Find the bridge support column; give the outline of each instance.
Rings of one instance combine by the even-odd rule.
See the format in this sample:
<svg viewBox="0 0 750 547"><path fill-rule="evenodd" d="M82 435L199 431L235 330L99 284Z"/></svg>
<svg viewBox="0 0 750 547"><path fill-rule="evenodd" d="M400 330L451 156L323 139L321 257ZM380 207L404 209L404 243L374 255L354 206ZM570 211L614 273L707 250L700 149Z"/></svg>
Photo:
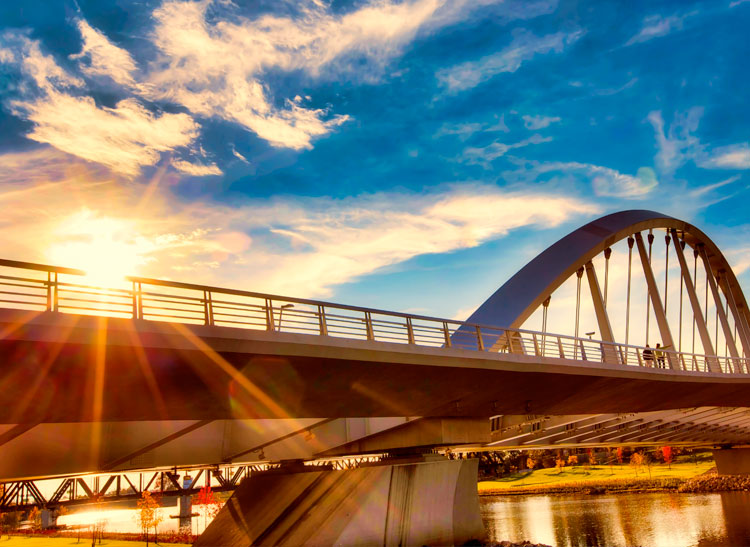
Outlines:
<svg viewBox="0 0 750 547"><path fill-rule="evenodd" d="M41 509L40 516L42 529L48 529L56 527L57 523L58 511L51 509L45 507Z"/></svg>
<svg viewBox="0 0 750 547"><path fill-rule="evenodd" d="M221 545L229 547L261 544L294 546L313 545L460 545L472 540L482 540L485 534L479 511L477 488L478 460L452 460L430 455L389 461L342 471L300 465L295 468L273 470L255 474L244 480L218 515L193 545L197 547Z"/></svg>
<svg viewBox="0 0 750 547"><path fill-rule="evenodd" d="M714 459L716 463L717 469L719 475L750 475L750 448L730 448L728 449L720 449L713 452Z"/></svg>

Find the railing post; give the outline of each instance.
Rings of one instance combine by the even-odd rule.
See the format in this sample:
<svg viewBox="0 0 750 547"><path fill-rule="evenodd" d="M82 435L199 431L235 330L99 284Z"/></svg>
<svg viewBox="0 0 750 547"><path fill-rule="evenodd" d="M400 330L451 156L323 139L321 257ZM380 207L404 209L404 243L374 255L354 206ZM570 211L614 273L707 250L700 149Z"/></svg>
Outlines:
<svg viewBox="0 0 750 547"><path fill-rule="evenodd" d="M581 356L582 360L588 360L586 355L585 350L584 344L582 339L579 339L579 343L581 350Z"/></svg>
<svg viewBox="0 0 750 547"><path fill-rule="evenodd" d="M54 271L54 287L53 291L54 299L53 297L54 302L53 311L57 312L58 310L59 312L59 302L58 279L58 273Z"/></svg>
<svg viewBox="0 0 750 547"><path fill-rule="evenodd" d="M319 333L323 336L327 336L327 327L325 314L325 310L324 306L320 305L318 307L319 329Z"/></svg>
<svg viewBox="0 0 750 547"><path fill-rule="evenodd" d="M450 349L451 345L451 341L449 328L447 322L443 322L443 331L445 342L445 347Z"/></svg>
<svg viewBox="0 0 750 547"><path fill-rule="evenodd" d="M482 338L481 329L479 325L475 326L477 339L478 346L478 350L480 351L484 351L485 350Z"/></svg>
<svg viewBox="0 0 750 547"><path fill-rule="evenodd" d="M365 318L366 334L367 340L374 341L374 331L372 322L371 313L369 312L365 312Z"/></svg>
<svg viewBox="0 0 750 547"><path fill-rule="evenodd" d="M143 297L142 286L141 282L137 282L138 298L138 316L139 320L144 318L143 309Z"/></svg>
<svg viewBox="0 0 750 547"><path fill-rule="evenodd" d="M213 319L212 298L211 291L208 290L204 290L204 295L203 299L204 303L204 319L206 325L213 325L214 323Z"/></svg>
<svg viewBox="0 0 750 547"><path fill-rule="evenodd" d="M52 281L51 272L48 272L47 283L47 304L46 308L48 312L52 310Z"/></svg>
<svg viewBox="0 0 750 547"><path fill-rule="evenodd" d="M275 331L275 326L274 322L272 302L270 299L266 298L265 301L266 323L268 331Z"/></svg>
<svg viewBox="0 0 750 547"><path fill-rule="evenodd" d="M559 350L560 358L565 359L564 347L562 343L562 340L560 336L557 336L558 350Z"/></svg>
<svg viewBox="0 0 750 547"><path fill-rule="evenodd" d="M132 283L132 315L133 319L139 319L138 308L138 299L137 284L134 280Z"/></svg>
<svg viewBox="0 0 750 547"><path fill-rule="evenodd" d="M534 343L535 355L538 356L544 356L542 355L544 354L540 355L539 346L537 338L536 333L532 333L533 343Z"/></svg>
<svg viewBox="0 0 750 547"><path fill-rule="evenodd" d="M411 344L415 344L414 330L413 329L412 321L411 317L406 317L406 323L407 331L408 343Z"/></svg>

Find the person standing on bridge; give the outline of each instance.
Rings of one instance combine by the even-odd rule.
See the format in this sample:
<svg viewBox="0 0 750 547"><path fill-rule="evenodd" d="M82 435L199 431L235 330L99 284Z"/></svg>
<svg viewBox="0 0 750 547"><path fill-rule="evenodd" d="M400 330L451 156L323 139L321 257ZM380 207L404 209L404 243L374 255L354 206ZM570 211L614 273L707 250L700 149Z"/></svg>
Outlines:
<svg viewBox="0 0 750 547"><path fill-rule="evenodd" d="M645 366L651 368L653 367L653 362L654 356L653 351L647 343L644 350L643 348L643 358Z"/></svg>
<svg viewBox="0 0 750 547"><path fill-rule="evenodd" d="M672 346L660 346L660 343L656 343L655 354L657 360L657 364L659 368L665 368L665 355L664 350Z"/></svg>

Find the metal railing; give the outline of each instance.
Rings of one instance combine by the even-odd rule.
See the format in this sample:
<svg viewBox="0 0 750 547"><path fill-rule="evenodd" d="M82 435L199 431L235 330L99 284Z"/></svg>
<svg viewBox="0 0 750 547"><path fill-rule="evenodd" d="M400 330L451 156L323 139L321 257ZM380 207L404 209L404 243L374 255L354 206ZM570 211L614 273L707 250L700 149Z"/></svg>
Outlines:
<svg viewBox="0 0 750 547"><path fill-rule="evenodd" d="M129 277L127 286L120 288L102 287L73 282L73 277L85 273L78 270L0 259L0 306L43 311L222 326L299 334L313 335L441 348L457 348L481 351L594 362L615 365L660 368L699 372L746 373L750 371L750 359L712 356L651 348L651 353L644 347L606 342L564 335L475 324L454 320L337 304L321 301L138 277ZM10 269L14 274L23 269L24 275L8 275Z"/></svg>

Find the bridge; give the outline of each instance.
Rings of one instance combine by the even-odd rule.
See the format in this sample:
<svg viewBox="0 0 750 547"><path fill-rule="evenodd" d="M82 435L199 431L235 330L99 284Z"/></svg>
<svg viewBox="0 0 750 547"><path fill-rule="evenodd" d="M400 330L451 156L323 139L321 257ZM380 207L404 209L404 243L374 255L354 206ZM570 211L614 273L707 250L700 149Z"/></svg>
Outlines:
<svg viewBox="0 0 750 547"><path fill-rule="evenodd" d="M0 262L0 351L5 358L0 379L0 477L6 481L23 481L37 477L163 467L322 458L358 454L395 454L451 446L526 447L637 443L739 445L750 440L750 362L750 313L739 283L718 247L700 230L686 222L649 211L626 211L598 219L564 237L522 268L465 321L460 321L237 290L134 277L121 287L99 287L82 282L78 270L4 260ZM550 310L557 300L575 302L557 333L548 327ZM627 267L609 268L613 256L627 257ZM376 481L371 471L361 469L359 481ZM596 328L581 337L582 318ZM618 283L617 292L609 289L610 268ZM660 291L655 272L664 274L664 291ZM659 339L664 348L651 348L648 342ZM624 296L624 309L613 311ZM660 253L655 233L663 237Z"/></svg>

